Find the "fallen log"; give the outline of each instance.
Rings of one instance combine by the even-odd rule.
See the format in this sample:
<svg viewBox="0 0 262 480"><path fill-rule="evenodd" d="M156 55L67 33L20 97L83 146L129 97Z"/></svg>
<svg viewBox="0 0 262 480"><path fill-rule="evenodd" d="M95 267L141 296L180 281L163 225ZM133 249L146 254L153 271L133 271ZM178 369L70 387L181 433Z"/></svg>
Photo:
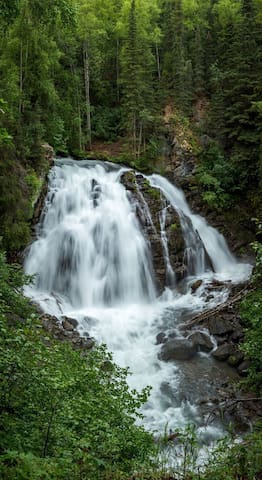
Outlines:
<svg viewBox="0 0 262 480"><path fill-rule="evenodd" d="M225 309L230 307L236 303L243 298L243 296L252 291L254 290L247 287L246 287L243 289L234 296L230 298L227 301L212 309L206 310L198 314L188 321L184 323L181 327L183 330L191 327L195 325L196 324L201 323L213 316L219 313Z"/></svg>

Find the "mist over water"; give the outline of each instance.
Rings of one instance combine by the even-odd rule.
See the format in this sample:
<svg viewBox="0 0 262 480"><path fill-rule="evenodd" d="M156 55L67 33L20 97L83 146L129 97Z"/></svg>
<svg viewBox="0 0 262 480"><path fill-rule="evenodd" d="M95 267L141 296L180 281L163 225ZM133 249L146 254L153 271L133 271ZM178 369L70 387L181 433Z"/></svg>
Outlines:
<svg viewBox="0 0 262 480"><path fill-rule="evenodd" d="M64 160L56 162L49 175L49 188L36 240L30 247L25 263L25 272L31 275L36 274L34 285L25 288L26 294L39 303L44 311L60 318L62 314L78 320L80 333L94 336L99 343L106 343L116 362L123 367L130 367L129 383L132 388L152 387L151 396L143 411L145 428L162 433L167 428L173 430L184 427L189 423L194 423L201 438L208 442L222 434L220 424L205 425L205 420L197 405L197 400L207 391L212 393L211 381L223 375L209 355L200 353L191 362L162 362L158 357L161 346L156 344L156 337L160 332L180 334L178 330L179 324L186 318L204 309L213 307L227 298L228 292L226 288L213 292L213 299L207 300L208 294L206 288L214 278L237 282L249 278L250 265L239 264L229 251L225 239L201 217L192 213L182 192L158 174L147 177L151 185L161 190L167 202L175 208L180 216L186 247L185 256L189 276L182 294L175 288L175 280L172 276L172 290L168 289L159 297L156 293L150 245L144 237L128 195L120 180L123 169L99 162ZM163 205L161 232L165 257L168 266L168 253L165 242L165 210ZM191 293L190 286L194 278L204 280L196 295Z"/></svg>

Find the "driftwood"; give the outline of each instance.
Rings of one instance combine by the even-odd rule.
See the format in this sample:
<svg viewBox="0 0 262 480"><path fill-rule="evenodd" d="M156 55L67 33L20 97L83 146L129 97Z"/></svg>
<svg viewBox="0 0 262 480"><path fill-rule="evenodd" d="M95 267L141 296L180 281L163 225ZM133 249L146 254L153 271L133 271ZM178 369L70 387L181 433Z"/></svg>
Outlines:
<svg viewBox="0 0 262 480"><path fill-rule="evenodd" d="M227 302L225 302L214 308L209 310L205 310L205 311L198 314L188 321L183 324L182 327L184 329L190 327L191 327L196 324L200 323L217 314L224 310L226 308L230 307L240 300L242 297L252 290L247 287L243 289L234 296L230 298Z"/></svg>
<svg viewBox="0 0 262 480"><path fill-rule="evenodd" d="M256 401L260 402L262 401L262 397L251 397L249 398L245 398L233 399L233 398L223 401L218 405L217 405L211 409L205 423L207 425L213 422L217 417L218 416L223 416L225 411L231 408L236 404L239 403L243 403Z"/></svg>

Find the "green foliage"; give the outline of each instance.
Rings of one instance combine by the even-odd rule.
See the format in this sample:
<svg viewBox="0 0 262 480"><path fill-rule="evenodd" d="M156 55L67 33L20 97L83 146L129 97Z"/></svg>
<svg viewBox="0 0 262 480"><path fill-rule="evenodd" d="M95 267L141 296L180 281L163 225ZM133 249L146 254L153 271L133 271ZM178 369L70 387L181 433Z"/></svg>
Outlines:
<svg viewBox="0 0 262 480"><path fill-rule="evenodd" d="M262 291L260 287L254 292L250 293L247 298L243 302L241 308L241 314L245 322L246 329L244 342L242 348L246 355L251 361L251 366L249 370L248 382L256 388L261 390L262 382L262 373L261 369L262 361Z"/></svg>
<svg viewBox="0 0 262 480"><path fill-rule="evenodd" d="M201 480L235 480L239 479L244 480L258 480L260 477L262 469L262 454L261 456L262 439L261 428L259 428L254 433L247 436L245 438L241 443L232 444L232 439L225 439L220 442L215 450L211 454L208 462L203 473L198 476L192 476L192 480L200 479Z"/></svg>
<svg viewBox="0 0 262 480"><path fill-rule="evenodd" d="M36 198L40 192L41 186L42 186L42 182L40 178L39 178L34 170L30 170L27 174L25 178L25 181L29 191L30 198L33 204L35 203Z"/></svg>
<svg viewBox="0 0 262 480"><path fill-rule="evenodd" d="M59 479L129 478L135 468L141 468L149 462L149 454L154 452L152 437L135 424L138 409L147 396L147 390L140 393L129 391L126 381L127 372L113 364L111 356L104 347L98 348L89 353L74 351L70 345L56 342L45 333L27 300L21 294L21 286L28 281L17 267L7 265L3 253L0 257L0 396L0 421L1 427L0 450L0 475L4 480L41 478L50 479Z"/></svg>
<svg viewBox="0 0 262 480"><path fill-rule="evenodd" d="M0 128L0 147L3 147L5 145L11 145L12 143L12 137L5 128Z"/></svg>
<svg viewBox="0 0 262 480"><path fill-rule="evenodd" d="M6 145L0 149L0 233L3 238L3 246L8 252L12 251L16 251L26 246L30 238L30 227L29 222L32 212L31 198L25 180L26 173L22 166L17 163L13 145Z"/></svg>
<svg viewBox="0 0 262 480"><path fill-rule="evenodd" d="M262 382L262 290L261 286L262 270L262 242L256 241L252 245L256 254L256 265L254 270L252 279L253 289L241 304L241 314L245 323L246 329L244 342L242 348L246 355L251 360L251 366L249 370L247 382L257 390L261 392ZM257 220L258 236L262 234L262 223Z"/></svg>
<svg viewBox="0 0 262 480"><path fill-rule="evenodd" d="M121 110L118 108L113 108L97 106L92 114L93 132L93 137L96 138L111 142L115 141L119 136L120 132L121 118Z"/></svg>
<svg viewBox="0 0 262 480"><path fill-rule="evenodd" d="M201 165L197 168L196 177L203 190L203 199L213 208L220 210L230 208L232 200L232 194L237 190L236 181L236 177L237 173L233 166L228 162L225 159L217 143L216 142L212 142L200 153Z"/></svg>

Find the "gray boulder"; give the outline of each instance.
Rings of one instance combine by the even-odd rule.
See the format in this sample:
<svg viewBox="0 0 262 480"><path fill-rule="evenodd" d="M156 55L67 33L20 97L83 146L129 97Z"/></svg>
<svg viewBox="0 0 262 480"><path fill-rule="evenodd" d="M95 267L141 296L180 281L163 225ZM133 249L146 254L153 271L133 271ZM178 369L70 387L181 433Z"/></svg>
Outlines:
<svg viewBox="0 0 262 480"><path fill-rule="evenodd" d="M206 333L198 331L194 332L187 338L202 351L208 352L214 348L214 346L209 335Z"/></svg>
<svg viewBox="0 0 262 480"><path fill-rule="evenodd" d="M228 357L235 354L236 350L235 346L231 344L224 344L220 346L212 353L212 354L215 359L222 361L226 360Z"/></svg>
<svg viewBox="0 0 262 480"><path fill-rule="evenodd" d="M181 360L189 360L195 356L197 352L197 348L195 344L191 341L187 339L183 338L176 338L171 340L170 340L163 345L159 354L159 359L164 361Z"/></svg>
<svg viewBox="0 0 262 480"><path fill-rule="evenodd" d="M78 324L78 321L75 319L64 316L62 318L62 325L65 330L70 331L74 331Z"/></svg>

